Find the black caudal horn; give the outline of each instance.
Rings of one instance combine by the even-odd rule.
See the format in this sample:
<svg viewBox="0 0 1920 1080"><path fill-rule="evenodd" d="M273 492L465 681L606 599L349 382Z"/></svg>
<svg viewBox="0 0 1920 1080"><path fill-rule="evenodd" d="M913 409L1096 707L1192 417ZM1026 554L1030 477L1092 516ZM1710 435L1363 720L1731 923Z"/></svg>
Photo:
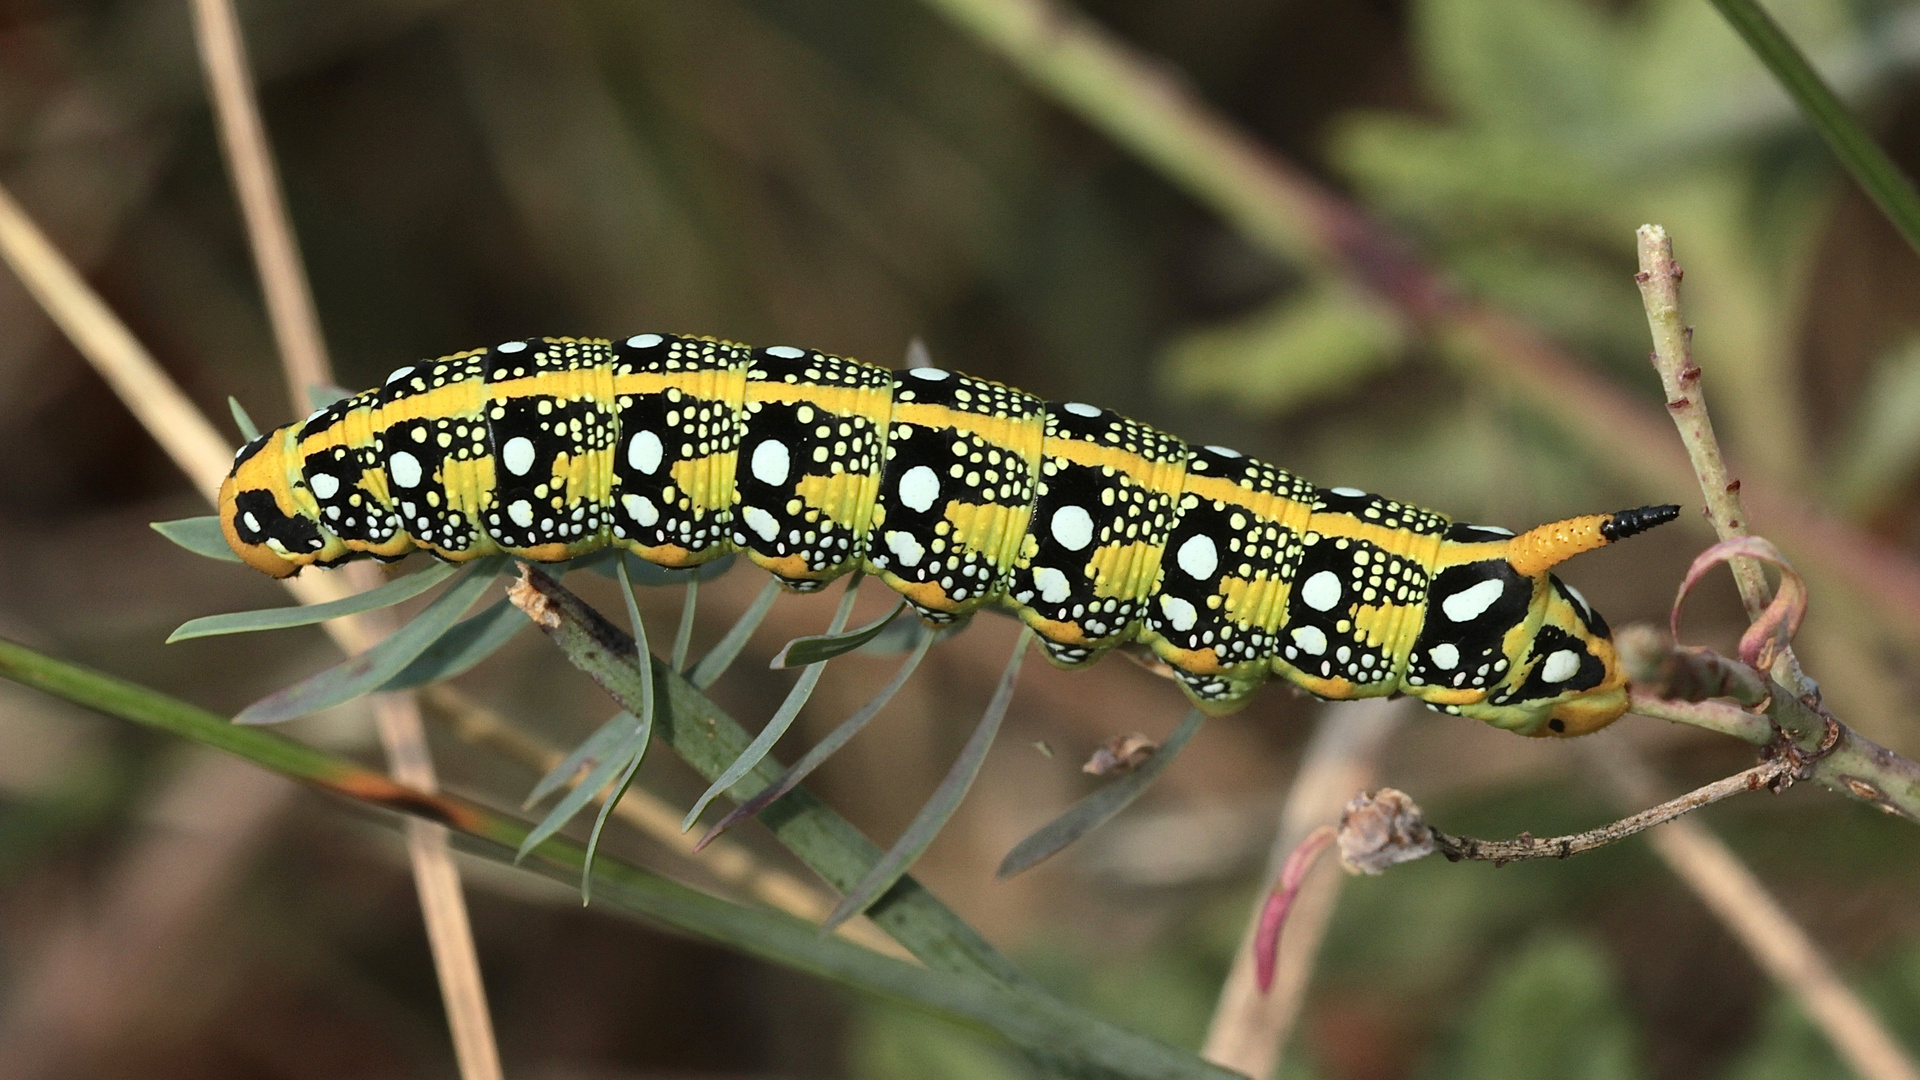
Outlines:
<svg viewBox="0 0 1920 1080"><path fill-rule="evenodd" d="M1600 533L1609 543L1621 541L1676 519L1681 508L1674 504L1663 504L1620 511L1612 514L1608 520L1600 525Z"/></svg>

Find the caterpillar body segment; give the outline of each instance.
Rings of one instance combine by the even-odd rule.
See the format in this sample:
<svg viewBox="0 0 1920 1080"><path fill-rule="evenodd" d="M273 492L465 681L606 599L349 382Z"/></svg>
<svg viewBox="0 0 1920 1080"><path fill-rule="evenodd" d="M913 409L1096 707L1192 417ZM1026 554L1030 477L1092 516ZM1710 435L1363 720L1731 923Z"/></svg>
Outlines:
<svg viewBox="0 0 1920 1080"><path fill-rule="evenodd" d="M928 623L952 623L989 604L1012 612L1034 630L1056 665L1085 665L1121 643L1140 642L1166 662L1202 709L1228 712L1273 675L1328 699L1410 694L1437 708L1529 734L1582 734L1622 714L1627 696L1604 620L1548 570L1564 559L1673 519L1675 506L1568 519L1517 536L1343 487L1325 488L1221 446L1197 447L1093 405L1045 402L1013 388L930 367L896 372L789 345L756 350L715 339L643 334L618 342L564 338L521 340L399 369L385 383L248 443L222 489L219 515L228 540L247 563L275 577L364 555L393 560L418 547L455 562L501 551L534 561L563 561L613 544L661 566L689 567L737 550L800 592L861 568L902 594Z"/></svg>

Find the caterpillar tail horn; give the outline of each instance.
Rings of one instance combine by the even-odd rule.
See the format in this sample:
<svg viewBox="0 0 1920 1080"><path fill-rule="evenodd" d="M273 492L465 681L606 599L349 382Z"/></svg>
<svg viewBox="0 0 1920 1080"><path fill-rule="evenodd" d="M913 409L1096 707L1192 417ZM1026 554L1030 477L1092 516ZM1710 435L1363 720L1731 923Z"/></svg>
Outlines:
<svg viewBox="0 0 1920 1080"><path fill-rule="evenodd" d="M1680 509L1677 505L1667 504L1625 510L1610 514L1585 515L1542 525L1509 540L1508 562L1518 574L1529 577L1542 573L1575 556L1633 536L1675 519Z"/></svg>

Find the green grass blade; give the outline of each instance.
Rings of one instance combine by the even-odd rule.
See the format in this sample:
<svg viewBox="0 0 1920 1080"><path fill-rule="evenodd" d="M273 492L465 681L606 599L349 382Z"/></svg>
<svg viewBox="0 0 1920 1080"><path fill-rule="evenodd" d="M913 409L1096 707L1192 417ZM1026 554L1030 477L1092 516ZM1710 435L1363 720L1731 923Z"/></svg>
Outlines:
<svg viewBox="0 0 1920 1080"><path fill-rule="evenodd" d="M217 516L205 516L150 523L149 527L171 542L195 554L217 560L238 563L242 560L226 541Z"/></svg>
<svg viewBox="0 0 1920 1080"><path fill-rule="evenodd" d="M813 692L824 672L824 660L807 666L777 711L749 745L711 784L695 802L683 821L682 832L691 828L712 801L732 786L762 761L788 729ZM861 574L855 572L849 580L840 603L831 621L827 638L840 634L850 616Z"/></svg>
<svg viewBox="0 0 1920 1080"><path fill-rule="evenodd" d="M622 742L631 735L637 723L637 718L623 709L608 720L538 781L521 804L520 809L527 810L564 785L583 767L595 767Z"/></svg>
<svg viewBox="0 0 1920 1080"><path fill-rule="evenodd" d="M754 600L736 622L710 652L698 662L687 678L696 687L704 690L720 677L733 662L762 621L781 591L778 579L769 579Z"/></svg>
<svg viewBox="0 0 1920 1080"><path fill-rule="evenodd" d="M1912 247L1920 253L1920 200L1913 183L1869 135L1777 23L1755 0L1712 0L1717 9L1790 94L1845 167Z"/></svg>
<svg viewBox="0 0 1920 1080"><path fill-rule="evenodd" d="M916 669L935 639L935 634L922 633L918 644L887 684L864 706L811 749L776 782L737 806L709 829L695 847L697 852L736 824L755 815L796 787L815 769L862 730L898 692Z"/></svg>
<svg viewBox="0 0 1920 1080"><path fill-rule="evenodd" d="M867 908L906 873L955 811L975 780L1009 707L1017 677L1032 637L1031 631L1023 627L996 691L974 732L939 787L885 856L848 892L823 923L829 931Z"/></svg>
<svg viewBox="0 0 1920 1080"><path fill-rule="evenodd" d="M623 713L617 718L629 721L621 730L619 739L582 781L571 790L527 835L516 854L516 861L562 828L626 768L627 764L643 750L641 725L628 714Z"/></svg>
<svg viewBox="0 0 1920 1080"><path fill-rule="evenodd" d="M393 605L418 595L452 575L459 569L458 565L437 562L420 571L343 599L321 604L264 609L202 617L185 622L166 639L168 643L211 636L306 626Z"/></svg>
<svg viewBox="0 0 1920 1080"><path fill-rule="evenodd" d="M1138 797L1168 765L1199 729L1206 716L1198 709L1192 709L1159 749L1139 767L1091 793L1016 845L1003 860L996 874L1001 880L1013 876L1044 860L1116 815Z"/></svg>
<svg viewBox="0 0 1920 1080"><path fill-rule="evenodd" d="M1105 1075L1132 1080L1232 1080L1235 1074L1204 1062L1191 1053L1133 1033L1025 986L1014 986L972 974L923 968L885 957L784 914L729 903L632 866L603 857L595 869L596 893L610 905L742 952L865 993L916 1007L953 1022L994 1031L1018 1045L1045 1047L1049 1057L1079 1075ZM462 836L464 845L501 862L523 841L526 825L452 795L420 793L349 761L263 730L233 726L212 713L142 687L53 659L0 638L0 676L75 703L236 756L355 802L439 822ZM559 881L573 880L585 861L581 845L557 836L531 851L527 867Z"/></svg>
<svg viewBox="0 0 1920 1080"><path fill-rule="evenodd" d="M867 915L929 967L940 970L987 975L1011 984L1030 986L1032 982L946 906L909 875L870 908ZM632 662L632 641L601 615L539 569L527 567L525 580L543 604L541 628L574 665L591 677L630 712L639 704L642 673ZM790 792L760 815L760 823L830 886L845 891L860 879L882 854L877 846L803 787ZM751 735L683 678L656 661L654 674L667 689L656 717L656 738L706 778L717 777L749 745ZM764 760L728 793L737 801L743 801L780 777L773 764Z"/></svg>
<svg viewBox="0 0 1920 1080"><path fill-rule="evenodd" d="M505 556L488 556L469 564L469 572L456 581L413 620L376 645L338 665L253 703L234 718L235 723L250 724L274 723L302 716L339 704L375 690L399 673L438 640L483 593L493 586L494 577L505 563Z"/></svg>
<svg viewBox="0 0 1920 1080"><path fill-rule="evenodd" d="M700 578L696 576L688 580L684 594L682 612L671 653L670 666L675 671L685 671L695 622Z"/></svg>
<svg viewBox="0 0 1920 1080"><path fill-rule="evenodd" d="M244 442L250 442L259 437L261 433L248 413L235 396L229 395L228 402L232 416Z"/></svg>
<svg viewBox="0 0 1920 1080"><path fill-rule="evenodd" d="M383 692L409 689L454 677L465 672L503 647L527 625L526 617L503 598L481 612L454 625L402 671L379 688Z"/></svg>
<svg viewBox="0 0 1920 1080"><path fill-rule="evenodd" d="M789 642L774 658L769 666L773 669L786 669L821 663L861 648L881 634L907 607L907 602L903 600L886 615L872 623L852 631L797 638Z"/></svg>

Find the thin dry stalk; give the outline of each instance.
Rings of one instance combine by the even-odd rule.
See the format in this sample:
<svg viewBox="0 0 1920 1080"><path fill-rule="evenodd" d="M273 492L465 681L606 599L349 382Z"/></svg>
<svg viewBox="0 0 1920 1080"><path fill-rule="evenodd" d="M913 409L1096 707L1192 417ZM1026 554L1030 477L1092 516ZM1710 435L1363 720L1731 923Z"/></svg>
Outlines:
<svg viewBox="0 0 1920 1080"><path fill-rule="evenodd" d="M32 296L113 389L149 433L211 502L232 460L233 449L111 311L4 188L0 186L0 253Z"/></svg>
<svg viewBox="0 0 1920 1080"><path fill-rule="evenodd" d="M260 115L244 42L231 0L194 0L196 39L273 326L296 416L309 409L308 391L334 381L293 225L288 217L274 159ZM444 827L429 822L408 822L408 851L460 1071L464 1080L499 1080L502 1072L464 898ZM409 692L377 695L373 712L393 777L429 794L439 789L416 698ZM380 582L378 569L365 564L348 570L348 579L361 591ZM376 641L395 628L391 617L361 617L362 625Z"/></svg>
<svg viewBox="0 0 1920 1080"><path fill-rule="evenodd" d="M1807 933L1787 914L1740 859L1706 827L1694 821L1674 821L1647 834L1650 845L1674 873L1684 881L1750 953L1761 968L1788 993L1829 1040L1850 1069L1865 1080L1920 1080L1920 1071L1863 1000L1848 987ZM1619 740L1588 739L1580 742L1628 804L1639 805L1659 797L1661 787L1644 763Z"/></svg>
<svg viewBox="0 0 1920 1080"><path fill-rule="evenodd" d="M1768 761L1596 829L1560 837L1535 838L1528 834L1506 842L1454 836L1429 827L1435 850L1453 860L1491 861L1497 864L1536 859L1561 859L1612 844L1734 795L1773 787L1793 771L1794 765L1784 758Z"/></svg>
<svg viewBox="0 0 1920 1080"><path fill-rule="evenodd" d="M285 203L274 157L261 119L245 44L231 0L192 0L196 38L228 165L231 171L293 402L293 415L303 415L309 410L306 389L332 382L331 368L310 289Z"/></svg>
<svg viewBox="0 0 1920 1080"><path fill-rule="evenodd" d="M1319 724L1283 807L1267 874L1217 1004L1202 1051L1204 1059L1259 1079L1273 1074L1299 1014L1318 951L1344 878L1330 863L1315 869L1301 888L1288 915L1271 992L1263 994L1258 987L1254 945L1261 908L1289 853L1315 828L1336 822L1352 794L1373 784L1378 753L1406 716L1404 701L1371 700L1330 708Z"/></svg>
<svg viewBox="0 0 1920 1080"><path fill-rule="evenodd" d="M705 846L697 860L692 856L700 835L680 829L681 813L638 785L629 788L611 814L686 861L687 875L707 877L770 906L815 923L823 921L838 899L759 859L749 848L724 837ZM431 715L436 715L462 741L487 747L544 775L564 758L563 752L452 687L441 683L422 691ZM836 932L871 949L917 964L911 954L863 915L841 925Z"/></svg>

